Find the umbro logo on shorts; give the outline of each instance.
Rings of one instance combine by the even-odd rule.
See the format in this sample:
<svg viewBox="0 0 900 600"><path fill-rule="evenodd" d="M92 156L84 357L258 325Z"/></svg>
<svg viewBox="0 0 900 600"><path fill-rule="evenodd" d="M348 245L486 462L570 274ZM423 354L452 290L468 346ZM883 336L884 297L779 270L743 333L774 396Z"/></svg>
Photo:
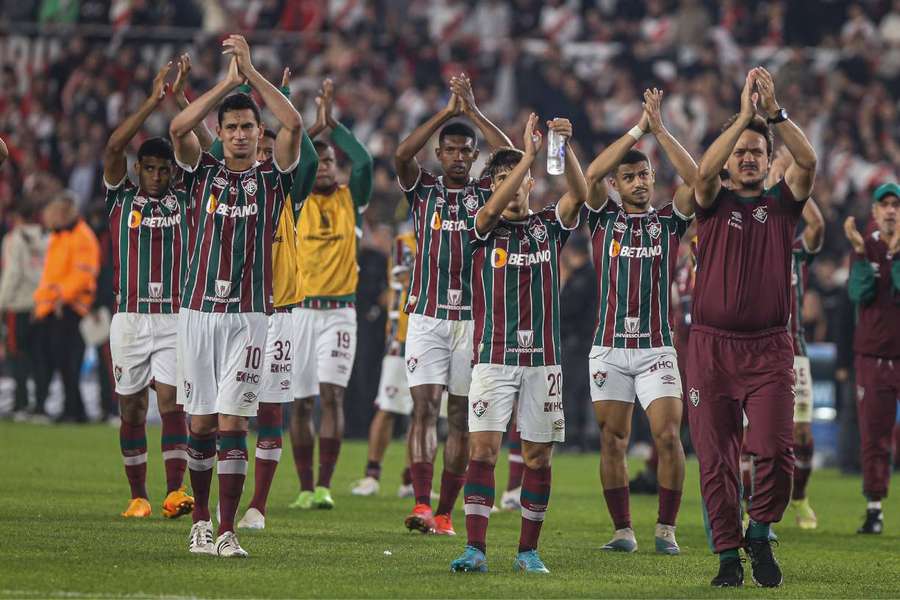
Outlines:
<svg viewBox="0 0 900 600"><path fill-rule="evenodd" d="M700 395L699 391L695 388L691 388L689 392L689 397L692 404L696 407L699 405L700 399Z"/></svg>
<svg viewBox="0 0 900 600"><path fill-rule="evenodd" d="M410 373L414 372L418 364L418 360L416 357L412 357L407 360L407 368Z"/></svg>
<svg viewBox="0 0 900 600"><path fill-rule="evenodd" d="M665 384L669 384L674 385L676 381L676 378L672 375L668 374L661 376L661 381Z"/></svg>
<svg viewBox="0 0 900 600"><path fill-rule="evenodd" d="M256 394L252 392L246 392L242 395L241 402L246 405L252 404L256 399Z"/></svg>

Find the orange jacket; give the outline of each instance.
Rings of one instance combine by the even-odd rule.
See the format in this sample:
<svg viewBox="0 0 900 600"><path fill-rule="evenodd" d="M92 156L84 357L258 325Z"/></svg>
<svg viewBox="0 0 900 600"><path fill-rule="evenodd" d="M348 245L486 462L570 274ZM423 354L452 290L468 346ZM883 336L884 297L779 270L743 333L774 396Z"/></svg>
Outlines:
<svg viewBox="0 0 900 600"><path fill-rule="evenodd" d="M57 302L68 306L81 315L87 314L92 306L95 296L100 263L100 249L98 241L92 230L84 221L79 219L71 228L54 232L50 235L44 268L39 285L34 294L35 306L35 316L40 319L52 313Z"/></svg>

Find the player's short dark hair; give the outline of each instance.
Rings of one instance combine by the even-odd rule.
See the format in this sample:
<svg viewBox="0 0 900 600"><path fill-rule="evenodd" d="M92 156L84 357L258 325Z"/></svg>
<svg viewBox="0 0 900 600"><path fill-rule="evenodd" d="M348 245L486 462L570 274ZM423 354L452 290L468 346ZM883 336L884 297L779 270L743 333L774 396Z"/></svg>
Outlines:
<svg viewBox="0 0 900 600"><path fill-rule="evenodd" d="M451 136L455 136L464 137L472 140L474 144L477 144L477 138L474 129L470 126L461 122L453 122L443 127L439 133L439 146L443 144L446 137Z"/></svg>
<svg viewBox="0 0 900 600"><path fill-rule="evenodd" d="M138 150L137 157L139 162L146 157L151 157L158 158L172 162L174 158L173 150L171 145L167 139L160 137L154 137L148 139L142 143Z"/></svg>
<svg viewBox="0 0 900 600"><path fill-rule="evenodd" d="M332 148L331 144L328 143L322 140L313 140L313 144L318 154L320 155L327 150Z"/></svg>
<svg viewBox="0 0 900 600"><path fill-rule="evenodd" d="M218 124L221 126L225 112L249 109L252 111L257 125L261 123L261 115L259 107L250 95L242 93L235 93L225 98L219 107L218 112Z"/></svg>
<svg viewBox="0 0 900 600"><path fill-rule="evenodd" d="M650 159L645 153L639 150L632 148L627 151L625 155L616 168L616 170L623 165L630 165L642 162L647 162L650 166Z"/></svg>
<svg viewBox="0 0 900 600"><path fill-rule="evenodd" d="M513 169L520 162L524 155L524 151L511 147L501 147L492 153L482 173L482 177L489 176L492 180L499 172Z"/></svg>
<svg viewBox="0 0 900 600"><path fill-rule="evenodd" d="M774 134L771 127L764 118L758 115L754 115L745 129L761 134L766 139L767 157L771 160L773 156L774 140ZM737 121L740 116L739 114L735 114L727 120L722 129L722 132L726 130Z"/></svg>
<svg viewBox="0 0 900 600"><path fill-rule="evenodd" d="M272 139L273 141L277 139L277 135L273 130L269 129L265 129L263 133L264 137Z"/></svg>
<svg viewBox="0 0 900 600"><path fill-rule="evenodd" d="M17 216L26 221L33 221L38 213L37 207L34 202L24 201L25 202L13 203L8 209L8 214L11 216Z"/></svg>

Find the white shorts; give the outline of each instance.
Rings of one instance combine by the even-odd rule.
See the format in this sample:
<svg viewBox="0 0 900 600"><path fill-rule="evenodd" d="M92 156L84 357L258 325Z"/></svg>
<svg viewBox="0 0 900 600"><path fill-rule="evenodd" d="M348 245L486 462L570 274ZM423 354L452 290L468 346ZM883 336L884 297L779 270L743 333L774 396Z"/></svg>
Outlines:
<svg viewBox="0 0 900 600"><path fill-rule="evenodd" d="M809 358L804 356L795 356L793 365L795 381L793 389L794 393L794 423L812 423L813 396L811 370Z"/></svg>
<svg viewBox="0 0 900 600"><path fill-rule="evenodd" d="M186 412L191 415L223 414L249 417L256 415L261 387L268 323L268 316L263 313L208 313L182 308L179 313L178 330L178 403L184 405Z"/></svg>
<svg viewBox="0 0 900 600"><path fill-rule="evenodd" d="M468 423L470 432L488 431L505 432L514 409L517 415L517 428L523 440L541 443L565 441L565 422L562 399L562 373L559 365L532 367L486 364L476 364L473 370L469 400Z"/></svg>
<svg viewBox="0 0 900 600"><path fill-rule="evenodd" d="M294 324L295 368L293 380L293 398L305 398L318 396L320 382L346 387L351 375L355 357L357 340L356 312L354 308L324 309L294 308L291 312Z"/></svg>
<svg viewBox="0 0 900 600"><path fill-rule="evenodd" d="M446 386L450 394L457 396L468 396L472 376L473 344L474 326L472 321L450 321L417 314L409 314L405 357L409 387L428 384L436 384Z"/></svg>
<svg viewBox="0 0 900 600"><path fill-rule="evenodd" d="M268 317L267 339L263 367L263 376L260 392L260 402L273 403L286 403L292 401L292 375L294 360L293 316L288 312L276 312Z"/></svg>
<svg viewBox="0 0 900 600"><path fill-rule="evenodd" d="M154 380L158 383L174 386L177 384L176 366L176 346L178 319L178 314L159 314L117 313L111 319L109 339L116 393L126 395L137 393L145 388Z"/></svg>
<svg viewBox="0 0 900 600"><path fill-rule="evenodd" d="M379 409L388 412L407 416L411 414L413 406L412 398L409 389L406 373L406 364L403 356L393 355L386 355L383 359L382 368L376 405Z"/></svg>
<svg viewBox="0 0 900 600"><path fill-rule="evenodd" d="M593 346L589 356L591 398L593 402L611 400L633 403L636 395L645 411L654 400L664 397L682 398L682 387L675 347L667 347L640 349L627 349Z"/></svg>

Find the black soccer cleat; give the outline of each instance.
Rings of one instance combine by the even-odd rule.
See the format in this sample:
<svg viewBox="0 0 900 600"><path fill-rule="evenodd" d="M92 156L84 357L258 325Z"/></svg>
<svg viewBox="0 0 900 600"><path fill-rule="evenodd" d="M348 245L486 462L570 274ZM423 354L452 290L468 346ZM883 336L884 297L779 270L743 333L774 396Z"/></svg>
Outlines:
<svg viewBox="0 0 900 600"><path fill-rule="evenodd" d="M748 539L747 542L746 550L751 562L752 576L753 581L760 587L777 587L781 585L783 581L783 575L779 565L772 551L772 545L778 543L767 539Z"/></svg>
<svg viewBox="0 0 900 600"><path fill-rule="evenodd" d="M881 534L883 531L883 512L879 509L868 509L866 512L866 517L864 523L857 531L858 534Z"/></svg>
<svg viewBox="0 0 900 600"><path fill-rule="evenodd" d="M742 587L744 580L744 573L741 558L731 558L719 562L720 566L718 574L711 582L711 586L716 587Z"/></svg>
<svg viewBox="0 0 900 600"><path fill-rule="evenodd" d="M644 470L629 481L629 491L633 494L640 494L655 495L658 491L657 479L655 474L648 470Z"/></svg>

